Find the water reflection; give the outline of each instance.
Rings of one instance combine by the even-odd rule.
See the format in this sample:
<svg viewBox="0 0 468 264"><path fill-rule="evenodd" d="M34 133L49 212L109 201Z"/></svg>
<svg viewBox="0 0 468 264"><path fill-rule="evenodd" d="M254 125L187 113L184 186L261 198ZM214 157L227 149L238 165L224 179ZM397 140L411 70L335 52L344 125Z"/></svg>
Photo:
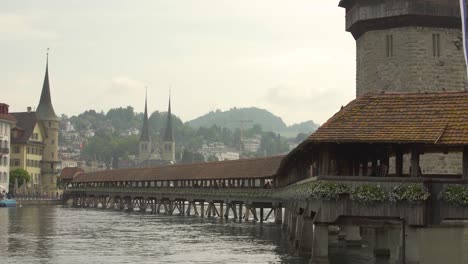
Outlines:
<svg viewBox="0 0 468 264"><path fill-rule="evenodd" d="M289 249L280 227L270 224L240 223L195 217L185 217L131 213L124 213L117 211L64 208L60 207L25 207L0 209L0 246L1 264L6 257L7 263L288 263L297 264L308 263L307 259L287 254Z"/></svg>
<svg viewBox="0 0 468 264"><path fill-rule="evenodd" d="M279 263L302 264L308 263L308 259L294 255L294 250L288 242L288 236L280 226L271 223L261 224L238 222L216 218L187 217L144 214L136 212L131 213L113 210L64 208L59 207L39 207L5 208L0 209L0 263L171 263ZM417 249L421 263L467 263L468 255L468 229L463 227L432 227L431 229L420 228L413 241L407 237L407 245L420 245L416 247L407 246L407 255L412 249ZM395 261L377 260L373 257L374 237L363 232L364 247L349 247L335 236L330 237L329 259L331 264L374 264L395 263ZM396 237L387 241L398 241Z"/></svg>

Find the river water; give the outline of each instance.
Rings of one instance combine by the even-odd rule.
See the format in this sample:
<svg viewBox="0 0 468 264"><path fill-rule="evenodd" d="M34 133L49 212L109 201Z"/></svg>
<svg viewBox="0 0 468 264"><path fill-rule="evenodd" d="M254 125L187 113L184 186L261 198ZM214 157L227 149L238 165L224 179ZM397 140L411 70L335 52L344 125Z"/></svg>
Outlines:
<svg viewBox="0 0 468 264"><path fill-rule="evenodd" d="M136 212L131 213L113 210L68 208L59 206L45 206L41 207L0 208L0 263L58 263L62 264L71 263L286 263L297 264L308 263L308 259L293 255L286 238L286 234L280 227L271 223L239 223L232 220L225 221L218 218L206 219L208 218L144 214ZM376 263L369 258L370 253L364 249L354 250L342 250L337 247L330 250L331 264L366 263Z"/></svg>

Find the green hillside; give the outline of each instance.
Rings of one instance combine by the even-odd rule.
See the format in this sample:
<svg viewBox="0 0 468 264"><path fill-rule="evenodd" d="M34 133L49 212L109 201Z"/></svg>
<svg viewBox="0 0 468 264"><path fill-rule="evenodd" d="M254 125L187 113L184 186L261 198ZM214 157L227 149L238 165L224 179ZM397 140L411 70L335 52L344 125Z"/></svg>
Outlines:
<svg viewBox="0 0 468 264"><path fill-rule="evenodd" d="M310 133L316 130L318 126L312 121L308 121L288 126L284 122L281 118L264 109L252 107L248 108L235 108L225 111L218 110L214 112L210 112L193 120L187 122L187 124L194 128L205 127L210 127L214 125L231 129L236 129L241 127L241 122L244 122L244 128L251 128L254 124L258 124L262 127L263 131L270 131L282 134L289 137L294 137L299 133Z"/></svg>

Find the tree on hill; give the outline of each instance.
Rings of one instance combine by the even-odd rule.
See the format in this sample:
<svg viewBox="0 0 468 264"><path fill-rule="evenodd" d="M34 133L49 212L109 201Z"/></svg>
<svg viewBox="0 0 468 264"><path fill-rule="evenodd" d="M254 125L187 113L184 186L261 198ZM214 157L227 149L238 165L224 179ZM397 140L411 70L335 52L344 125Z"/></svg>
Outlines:
<svg viewBox="0 0 468 264"><path fill-rule="evenodd" d="M129 106L125 108L120 107L111 109L107 112L106 117L117 131L124 131L131 128L136 128L142 125L142 115L135 113L133 107Z"/></svg>
<svg viewBox="0 0 468 264"><path fill-rule="evenodd" d="M91 138L82 151L82 155L91 159L95 158L99 160L103 161L107 163L113 162L113 166L117 164L118 158L128 158L129 155L136 155L138 151L138 147L139 137L135 135L124 137L121 136L116 133L114 133L99 131L95 136Z"/></svg>
<svg viewBox="0 0 468 264"><path fill-rule="evenodd" d="M97 130L99 128L99 124L100 124L106 121L106 117L103 112L98 113L94 110L89 110L84 112L77 116L71 116L70 121L75 128L76 129L80 131L80 130L84 130L89 128Z"/></svg>

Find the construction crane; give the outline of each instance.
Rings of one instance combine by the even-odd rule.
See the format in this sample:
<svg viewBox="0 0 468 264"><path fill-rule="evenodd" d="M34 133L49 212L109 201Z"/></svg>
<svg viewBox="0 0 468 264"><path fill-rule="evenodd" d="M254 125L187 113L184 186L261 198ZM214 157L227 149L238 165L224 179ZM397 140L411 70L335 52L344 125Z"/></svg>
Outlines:
<svg viewBox="0 0 468 264"><path fill-rule="evenodd" d="M239 146L240 154L240 159L244 158L243 157L243 144L244 128L244 124L247 123L251 123L254 121L252 120L238 120L237 122L241 123L240 124L240 148Z"/></svg>

